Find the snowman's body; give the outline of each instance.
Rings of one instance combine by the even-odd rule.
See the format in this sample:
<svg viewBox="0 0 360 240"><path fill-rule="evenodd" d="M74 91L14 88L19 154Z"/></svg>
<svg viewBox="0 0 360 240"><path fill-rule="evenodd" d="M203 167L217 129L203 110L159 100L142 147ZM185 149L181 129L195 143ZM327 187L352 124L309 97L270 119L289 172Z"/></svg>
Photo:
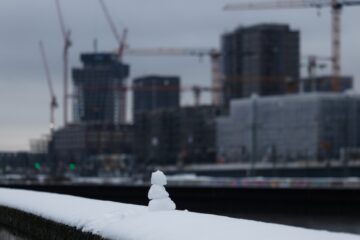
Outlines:
<svg viewBox="0 0 360 240"><path fill-rule="evenodd" d="M148 195L149 200L150 198L149 206L148 206L150 211L164 211L175 210L176 206L174 202L170 199L169 195L164 186L168 183L166 177L163 172L159 171L155 171L157 172L152 173L151 182L152 185L150 189Z"/></svg>

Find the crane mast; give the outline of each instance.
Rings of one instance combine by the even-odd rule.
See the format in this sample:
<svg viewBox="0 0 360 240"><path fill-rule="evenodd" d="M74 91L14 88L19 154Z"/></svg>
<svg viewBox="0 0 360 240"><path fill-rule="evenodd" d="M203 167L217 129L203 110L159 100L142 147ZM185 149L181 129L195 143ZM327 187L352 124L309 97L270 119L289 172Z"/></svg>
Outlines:
<svg viewBox="0 0 360 240"><path fill-rule="evenodd" d="M315 93L318 89L317 88L317 70L326 68L326 63L328 62L332 62L332 57L326 57L313 55L309 55L305 57L307 61L306 67L307 69L308 76L310 83L310 90ZM304 81L301 81L299 90L300 92L304 92Z"/></svg>
<svg viewBox="0 0 360 240"><path fill-rule="evenodd" d="M229 11L263 10L280 9L312 8L316 8L329 7L331 8L332 21L331 25L332 31L332 38L331 42L332 48L332 81L331 83L333 91L337 91L339 88L339 79L341 75L341 11L344 6L360 6L360 0L295 0L291 1L281 0L280 1L270 2L261 2L243 3L239 3L229 4L225 5L224 10Z"/></svg>
<svg viewBox="0 0 360 240"><path fill-rule="evenodd" d="M49 91L51 100L50 101L50 133L52 133L54 131L55 127L55 111L58 106L57 99L53 89L53 86L51 76L49 69L48 61L46 55L44 46L42 42L40 41L39 43L39 47L40 53L42 60L44 69Z"/></svg>
<svg viewBox="0 0 360 240"><path fill-rule="evenodd" d="M338 4L336 0L332 0L332 78L333 78L331 83L333 91L334 90L338 90L339 88L339 79L341 75L341 64L340 66L341 58L341 13L342 5Z"/></svg>
<svg viewBox="0 0 360 240"><path fill-rule="evenodd" d="M66 28L61 8L59 0L55 0L55 3L59 22L64 44L63 47L63 85L64 83L63 90L63 120L65 127L68 123L68 100L69 96L68 91L68 64L69 50L72 45L71 36L71 32L70 30Z"/></svg>

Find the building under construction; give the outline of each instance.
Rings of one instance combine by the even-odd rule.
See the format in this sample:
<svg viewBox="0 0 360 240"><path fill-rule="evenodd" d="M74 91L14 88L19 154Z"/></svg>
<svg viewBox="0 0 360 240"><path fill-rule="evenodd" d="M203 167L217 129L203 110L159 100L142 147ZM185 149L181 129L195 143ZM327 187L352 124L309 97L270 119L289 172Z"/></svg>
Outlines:
<svg viewBox="0 0 360 240"><path fill-rule="evenodd" d="M296 87L299 80L300 64L300 36L299 31L291 30L288 25L276 24L260 24L255 26L245 27L239 27L235 31L227 33L222 36L222 44L221 48L222 56L222 68L224 76L223 93L225 105L229 105L230 100L240 98L248 97L252 94L255 93L261 96L278 95L297 91Z"/></svg>
<svg viewBox="0 0 360 240"><path fill-rule="evenodd" d="M230 116L220 117L217 121L217 145L219 157L228 162L234 162L285 161L294 161L305 160L314 161L324 159L339 159L341 150L360 148L360 130L359 126L360 116L360 96L340 93L313 93L295 95L271 97L259 97L255 96L247 99L231 101Z"/></svg>
<svg viewBox="0 0 360 240"><path fill-rule="evenodd" d="M124 161L123 158L133 154L133 127L129 125L101 124L70 124L66 127L58 130L54 132L52 140L50 144L51 154L57 164L58 170L64 171L69 164L76 164L77 166L78 173L83 174L97 174L99 169L104 167L112 161L115 162Z"/></svg>
<svg viewBox="0 0 360 240"><path fill-rule="evenodd" d="M317 76L313 78L310 77L301 79L302 82L304 87L303 88L304 92L333 92L335 91L340 92L344 92L353 89L354 85L353 81L353 77L347 76L343 76L338 79L337 89L333 89L332 84L332 76Z"/></svg>
<svg viewBox="0 0 360 240"><path fill-rule="evenodd" d="M106 53L90 53L88 54L81 54L82 68L73 68L74 97L74 115L75 123L67 125L53 132L51 141L49 145L49 151L55 165L56 171L65 171L68 164L77 164L78 173L83 174L97 174L99 169L105 166L109 166L109 160L117 162L122 161L123 156L131 155L133 150L133 126L125 124L126 102L126 89L125 80L129 74L129 66L121 62L116 54Z"/></svg>
<svg viewBox="0 0 360 240"><path fill-rule="evenodd" d="M36 173L40 171L45 172L50 163L48 160L48 155L44 153L17 152L0 152L0 171L1 175L11 173L11 174L18 173L22 175L22 178L29 178L33 177L34 173ZM6 176L5 179L6 181ZM22 179L17 179L20 180Z"/></svg>
<svg viewBox="0 0 360 240"><path fill-rule="evenodd" d="M214 163L216 154L215 143L215 119L219 114L219 109L211 106L201 106L197 107L187 107L171 109L165 109L137 114L135 120L135 140L134 151L138 166L170 165L196 163Z"/></svg>
<svg viewBox="0 0 360 240"><path fill-rule="evenodd" d="M116 124L125 122L126 118L126 93L125 80L129 74L129 66L120 62L116 54L106 53L90 53L88 54L81 54L81 60L83 64L82 68L74 68L72 74L73 74L74 92L74 114L75 122L92 123L114 123Z"/></svg>
<svg viewBox="0 0 360 240"><path fill-rule="evenodd" d="M134 115L139 113L162 109L176 108L180 108L180 78L175 76L167 76L151 75L134 79L133 84L133 111Z"/></svg>

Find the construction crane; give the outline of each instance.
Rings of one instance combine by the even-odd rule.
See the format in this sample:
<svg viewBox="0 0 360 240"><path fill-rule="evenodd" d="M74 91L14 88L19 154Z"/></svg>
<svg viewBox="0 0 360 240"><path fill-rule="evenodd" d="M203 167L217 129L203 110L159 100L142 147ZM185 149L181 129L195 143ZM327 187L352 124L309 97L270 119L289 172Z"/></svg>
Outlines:
<svg viewBox="0 0 360 240"><path fill-rule="evenodd" d="M315 8L319 9L323 7L330 7L332 11L332 54L331 58L332 64L332 81L331 83L333 91L337 91L339 87L339 80L341 73L341 66L340 62L341 54L341 11L343 7L348 6L353 6L360 5L360 0L296 0L290 1L282 0L284 1L266 2L259 2L227 4L224 8L224 10L255 10L278 9L286 9L309 8Z"/></svg>
<svg viewBox="0 0 360 240"><path fill-rule="evenodd" d="M118 44L116 54L119 62L121 62L123 58L123 53L126 46L126 42L128 30L126 27L123 31L123 33L121 37L116 26L115 25L113 20L107 7L104 0L99 0L102 9L106 19L114 36L117 43ZM124 94L120 94L119 98L121 115L120 114L121 120L120 118L121 123L126 121L126 114L127 102L126 93Z"/></svg>
<svg viewBox="0 0 360 240"><path fill-rule="evenodd" d="M68 60L69 50L72 45L71 36L71 32L70 30L66 28L59 0L55 0L55 3L59 22L64 44L63 47L63 85L64 83L63 90L63 120L65 127L68 123L68 100L69 96L68 91Z"/></svg>
<svg viewBox="0 0 360 240"><path fill-rule="evenodd" d="M55 128L55 111L58 106L56 95L55 95L52 82L51 75L49 69L48 61L46 56L45 49L42 42L40 40L39 44L39 48L42 60L46 78L49 90L51 100L50 101L50 133L54 133L53 132Z"/></svg>
<svg viewBox="0 0 360 240"><path fill-rule="evenodd" d="M213 89L212 94L212 101L213 105L217 106L221 105L221 91L219 90L222 86L222 78L220 70L220 61L221 55L219 51L215 49L211 48L145 48L141 49L125 49L124 54L134 56L192 56L201 58L205 56L210 57L211 63L211 68L212 84L211 89ZM209 89L203 89L200 91L209 91Z"/></svg>
<svg viewBox="0 0 360 240"><path fill-rule="evenodd" d="M201 94L204 92L210 92L212 93L221 91L221 89L208 86L195 85L187 86L176 87L172 86L162 86L150 87L138 86L134 85L136 86L130 86L125 89L128 91L155 91L159 92L164 91L180 91L181 93L186 92L192 92L194 97L194 106L196 107L200 106Z"/></svg>
<svg viewBox="0 0 360 240"><path fill-rule="evenodd" d="M149 91L149 92L153 91L160 92L164 91L171 92L169 91L177 92L175 91L184 92L192 92L194 97L194 106L200 106L201 94L204 92L219 92L223 89L219 88L214 88L210 86L193 85L185 86L145 86L131 85L133 86L111 87L96 87L92 86L84 87L83 89L87 91L99 91L110 90L119 92L138 91ZM73 97L77 97L79 96L75 96Z"/></svg>
<svg viewBox="0 0 360 240"><path fill-rule="evenodd" d="M117 50L117 55L120 62L122 59L124 50L126 46L126 42L128 30L127 28L124 29L122 35L120 35L116 26L114 23L114 22L106 5L104 0L99 0L99 2L100 4L106 19L108 23L118 45Z"/></svg>
<svg viewBox="0 0 360 240"><path fill-rule="evenodd" d="M184 87L180 89L183 91L189 91L189 90L193 92L194 100L194 106L196 107L200 106L201 95L204 91L213 93L213 94L221 91L221 89L219 88L214 87L210 87L195 85L188 88Z"/></svg>
<svg viewBox="0 0 360 240"><path fill-rule="evenodd" d="M326 57L313 55L309 55L303 57L306 62L300 66L302 67L306 67L308 75L308 77L311 82L311 91L315 92L316 90L317 70L319 69L323 69L327 67L327 62L332 62L332 58L330 57ZM304 83L303 80L300 84L299 92L304 92Z"/></svg>

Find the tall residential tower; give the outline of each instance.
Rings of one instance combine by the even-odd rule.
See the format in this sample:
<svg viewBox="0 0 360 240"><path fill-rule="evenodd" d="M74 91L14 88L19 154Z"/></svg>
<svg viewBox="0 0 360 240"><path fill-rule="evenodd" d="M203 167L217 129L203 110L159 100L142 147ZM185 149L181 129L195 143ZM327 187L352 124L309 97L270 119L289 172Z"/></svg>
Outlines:
<svg viewBox="0 0 360 240"><path fill-rule="evenodd" d="M296 91L297 81L299 80L300 62L300 47L299 32L290 29L289 25L275 24L261 24L249 27L240 27L234 31L227 33L222 36L222 68L225 79L224 84L224 101L227 106L232 99L248 97L254 93L265 96L268 95L277 95L284 94L288 92Z"/></svg>

